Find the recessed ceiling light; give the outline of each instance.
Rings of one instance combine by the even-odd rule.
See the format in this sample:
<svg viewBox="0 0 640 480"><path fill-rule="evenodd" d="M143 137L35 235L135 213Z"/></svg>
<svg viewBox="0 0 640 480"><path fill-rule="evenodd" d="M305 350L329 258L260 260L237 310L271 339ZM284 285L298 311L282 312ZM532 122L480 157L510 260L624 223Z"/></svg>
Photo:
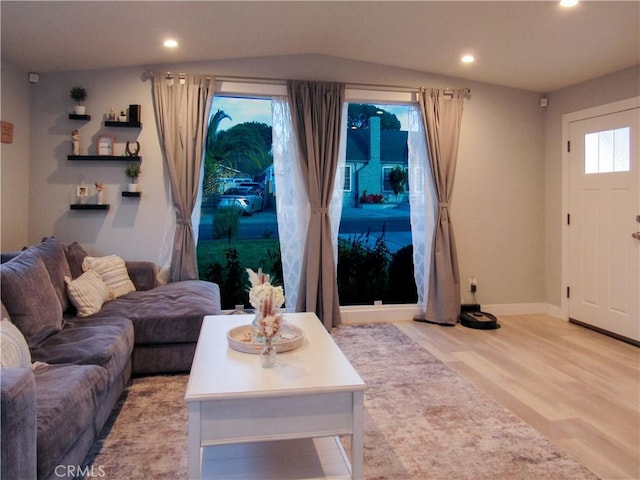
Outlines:
<svg viewBox="0 0 640 480"><path fill-rule="evenodd" d="M560 0L560 6L563 7L568 8L576 6L578 4L578 0Z"/></svg>
<svg viewBox="0 0 640 480"><path fill-rule="evenodd" d="M465 54L467 55L462 56L461 61L464 63L473 63L475 60L474 56L469 54Z"/></svg>
<svg viewBox="0 0 640 480"><path fill-rule="evenodd" d="M168 48L174 48L178 46L178 42L174 39L169 39L164 41L163 45Z"/></svg>

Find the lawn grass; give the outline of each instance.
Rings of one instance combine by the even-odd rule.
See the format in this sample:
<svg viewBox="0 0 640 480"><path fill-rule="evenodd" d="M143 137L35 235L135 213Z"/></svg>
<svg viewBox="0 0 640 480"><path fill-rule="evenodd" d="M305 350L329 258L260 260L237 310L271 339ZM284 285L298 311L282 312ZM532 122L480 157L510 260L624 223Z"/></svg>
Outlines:
<svg viewBox="0 0 640 480"><path fill-rule="evenodd" d="M223 240L199 241L197 248L197 259L200 272L205 271L206 266L216 262L224 266L227 264L226 251L232 248L237 249L240 262L244 268L250 268L256 271L261 267L268 273L280 248L279 240L274 238L268 238L264 239L235 239L230 242Z"/></svg>

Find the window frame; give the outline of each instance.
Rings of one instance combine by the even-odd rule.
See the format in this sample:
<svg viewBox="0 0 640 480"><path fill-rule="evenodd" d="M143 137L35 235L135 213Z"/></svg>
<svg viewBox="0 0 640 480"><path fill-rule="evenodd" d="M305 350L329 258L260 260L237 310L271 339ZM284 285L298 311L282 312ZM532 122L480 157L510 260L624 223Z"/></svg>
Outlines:
<svg viewBox="0 0 640 480"><path fill-rule="evenodd" d="M353 324L365 322L370 323L404 320L422 312L416 304L393 304L380 306L360 305L340 306L343 324ZM227 79L221 78L216 80L215 96L235 96L247 98L272 98L276 96L287 96L287 86L284 80L258 80ZM346 85L344 103L359 103L413 105L418 102L418 91L409 89L384 89L386 87L361 85L356 87ZM353 187L353 180L351 176L351 184Z"/></svg>

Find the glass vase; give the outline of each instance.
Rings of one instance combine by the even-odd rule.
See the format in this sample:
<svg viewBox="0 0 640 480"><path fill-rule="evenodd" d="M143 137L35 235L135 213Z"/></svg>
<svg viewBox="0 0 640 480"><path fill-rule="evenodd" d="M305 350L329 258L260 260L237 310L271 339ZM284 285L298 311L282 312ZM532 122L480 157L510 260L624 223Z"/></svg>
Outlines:
<svg viewBox="0 0 640 480"><path fill-rule="evenodd" d="M271 368L275 365L276 361L276 346L273 342L273 337L265 338L264 344L260 352L260 356L261 366L264 368Z"/></svg>

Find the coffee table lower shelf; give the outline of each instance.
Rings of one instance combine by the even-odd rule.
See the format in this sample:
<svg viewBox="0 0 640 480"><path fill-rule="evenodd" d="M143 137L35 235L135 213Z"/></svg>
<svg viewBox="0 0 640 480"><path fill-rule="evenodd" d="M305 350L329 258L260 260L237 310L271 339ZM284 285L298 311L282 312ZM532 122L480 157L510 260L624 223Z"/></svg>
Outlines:
<svg viewBox="0 0 640 480"><path fill-rule="evenodd" d="M342 480L351 479L351 468L349 459L338 437L325 437L236 444L204 447L202 451L202 479L249 480L316 479L327 479Z"/></svg>

